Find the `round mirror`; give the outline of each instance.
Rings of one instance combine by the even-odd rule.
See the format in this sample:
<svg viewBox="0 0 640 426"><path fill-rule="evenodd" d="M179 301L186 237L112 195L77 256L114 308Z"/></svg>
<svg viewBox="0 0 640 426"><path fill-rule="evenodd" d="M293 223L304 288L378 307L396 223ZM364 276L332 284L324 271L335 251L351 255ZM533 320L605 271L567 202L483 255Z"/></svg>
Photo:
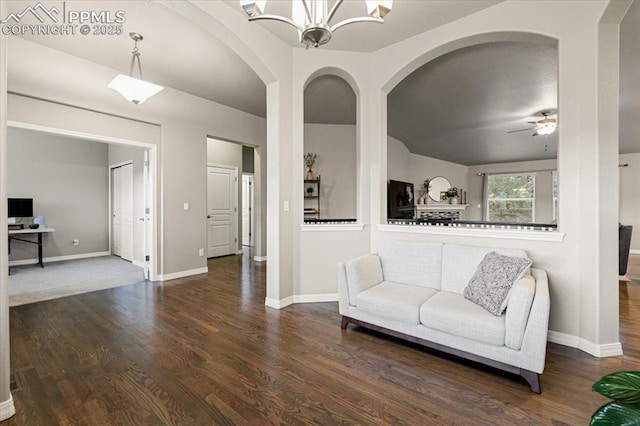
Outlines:
<svg viewBox="0 0 640 426"><path fill-rule="evenodd" d="M429 191L429 197L433 200L439 202L446 201L446 197L442 200L442 193L447 191L451 187L451 183L448 179L444 177L438 176L430 180L429 185L430 186Z"/></svg>

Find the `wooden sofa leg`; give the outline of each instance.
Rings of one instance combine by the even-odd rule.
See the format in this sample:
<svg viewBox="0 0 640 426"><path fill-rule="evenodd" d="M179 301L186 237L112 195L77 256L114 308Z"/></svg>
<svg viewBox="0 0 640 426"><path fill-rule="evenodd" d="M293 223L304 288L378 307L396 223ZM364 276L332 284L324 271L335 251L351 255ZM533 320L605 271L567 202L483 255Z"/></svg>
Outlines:
<svg viewBox="0 0 640 426"><path fill-rule="evenodd" d="M350 322L350 318L345 316L342 316L341 327L341 329L346 330L347 326L349 323Z"/></svg>
<svg viewBox="0 0 640 426"><path fill-rule="evenodd" d="M539 374L528 370L520 370L520 374L526 381L529 385L532 391L537 394L541 394L541 389L540 385Z"/></svg>

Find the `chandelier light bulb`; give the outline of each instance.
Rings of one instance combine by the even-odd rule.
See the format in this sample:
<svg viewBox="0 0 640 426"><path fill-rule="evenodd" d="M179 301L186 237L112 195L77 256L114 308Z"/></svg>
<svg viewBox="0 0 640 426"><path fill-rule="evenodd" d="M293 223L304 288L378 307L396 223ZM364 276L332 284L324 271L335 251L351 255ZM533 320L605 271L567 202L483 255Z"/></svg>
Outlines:
<svg viewBox="0 0 640 426"><path fill-rule="evenodd" d="M283 16L263 13L266 6L266 0L240 0L240 5L248 16L250 21L262 19L281 21L298 29L299 41L309 47L310 45L316 47L327 43L331 40L333 32L342 27L353 23L366 22L384 23L383 17L391 10L393 0L358 0L365 2L369 16L349 18L332 25L331 20L344 0L337 0L329 10L327 0L291 0L291 18Z"/></svg>

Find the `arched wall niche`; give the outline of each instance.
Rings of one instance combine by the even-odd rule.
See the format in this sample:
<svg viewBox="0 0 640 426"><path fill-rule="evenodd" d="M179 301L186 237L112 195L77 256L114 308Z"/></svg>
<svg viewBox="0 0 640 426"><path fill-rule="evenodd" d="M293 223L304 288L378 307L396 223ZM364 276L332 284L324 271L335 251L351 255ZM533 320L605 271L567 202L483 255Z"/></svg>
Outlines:
<svg viewBox="0 0 640 426"><path fill-rule="evenodd" d="M319 186L309 181L306 166L304 170L305 179L303 196L304 212L304 223L341 222L356 222L360 217L359 151L360 135L358 118L359 112L360 91L356 80L349 72L337 67L323 67L312 72L304 82L303 88L304 118L304 135L303 152L318 155L312 170L316 178L321 177ZM311 212L315 209L319 209L318 215Z"/></svg>
<svg viewBox="0 0 640 426"><path fill-rule="evenodd" d="M557 148L559 143L559 132L545 139L544 150L533 148L528 134L506 135L512 129L534 128L527 121L542 119L541 111L550 111L557 119L559 92L559 39L538 33L527 32L498 31L472 35L445 42L421 53L390 76L382 86L382 99L389 122L385 127L384 147L387 159L382 185L381 204L381 221L403 217L407 219L452 220L479 222L505 222L543 224L540 229L556 229L558 210ZM504 72L498 57L495 68L480 66L478 78L483 82L502 86L504 79L513 79L513 85L521 89L509 98L508 92L484 90L490 96L478 98L478 85L468 87L473 78L463 72L459 81L471 90L467 97L449 87L446 78L438 85L433 86L433 80L424 80L423 76L439 72L440 77L458 75L457 71L471 67L447 65L449 72L443 72L442 64L463 64L459 60L467 55L478 58L489 49L511 60L506 62ZM454 201L466 205L455 212L449 212L441 218L435 206L421 207L428 197L422 197L422 183L437 176L446 176L452 183L451 187L464 188L464 203L461 195ZM515 203L526 203L528 215L513 207L495 207L503 203L489 196L486 188L492 182L501 189L505 181L513 180L512 186L522 185L521 179L529 179L530 198ZM390 201L386 187L391 180L410 183L413 187L416 208L406 212L407 217L392 214L395 196ZM514 48L517 56L524 56L527 51L543 52L544 59L535 63L543 72L539 73L532 71L525 77L531 66L517 73L510 72L508 66L522 67L522 57L512 61ZM477 115L468 113L474 108L478 109L478 118L485 112L482 101L503 112L519 112L503 115L499 124L478 122L486 127L471 124ZM430 81L433 96L415 104L398 102L417 81L424 81L414 90L426 90L425 81ZM447 157L444 145L458 153L465 152L469 140L474 142L477 152L494 153L479 159L458 155ZM408 133L403 130L411 128L412 111L423 111L431 116L431 124L426 120L421 121L422 125ZM437 114L444 110L458 110L460 123ZM445 123L447 129L461 128L461 137L449 130L443 135L440 123ZM533 93L534 101L518 99L518 93ZM503 104L494 105L497 98L514 99ZM542 86L532 83L525 89L529 81L544 82ZM475 102L461 104L461 99L475 100ZM494 93L507 93L507 96L493 96ZM497 177L505 173L513 173L513 176ZM441 201L429 199L429 203L437 204ZM486 126L491 126L491 138Z"/></svg>

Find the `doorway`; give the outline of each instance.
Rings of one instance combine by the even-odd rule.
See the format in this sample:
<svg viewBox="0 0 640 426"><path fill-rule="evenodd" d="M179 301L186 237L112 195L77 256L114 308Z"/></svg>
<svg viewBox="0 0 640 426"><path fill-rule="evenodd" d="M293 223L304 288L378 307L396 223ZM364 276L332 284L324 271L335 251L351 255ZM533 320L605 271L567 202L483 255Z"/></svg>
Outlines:
<svg viewBox="0 0 640 426"><path fill-rule="evenodd" d="M209 165L207 169L207 258L236 254L237 247L238 211L237 205L238 195L237 191L238 179L238 171L236 167Z"/></svg>
<svg viewBox="0 0 640 426"><path fill-rule="evenodd" d="M242 179L242 246L254 247L253 237L254 233L254 218L253 214L254 194L254 178L253 174L243 174Z"/></svg>

